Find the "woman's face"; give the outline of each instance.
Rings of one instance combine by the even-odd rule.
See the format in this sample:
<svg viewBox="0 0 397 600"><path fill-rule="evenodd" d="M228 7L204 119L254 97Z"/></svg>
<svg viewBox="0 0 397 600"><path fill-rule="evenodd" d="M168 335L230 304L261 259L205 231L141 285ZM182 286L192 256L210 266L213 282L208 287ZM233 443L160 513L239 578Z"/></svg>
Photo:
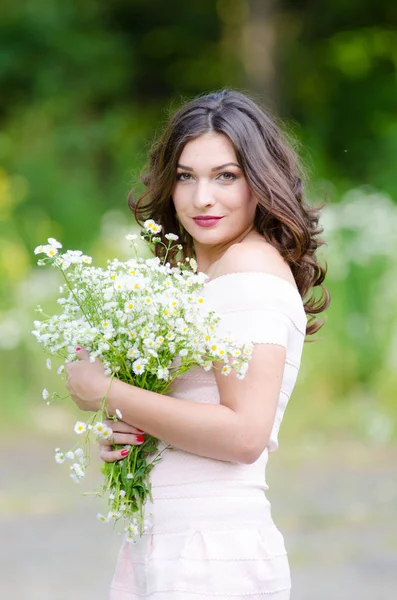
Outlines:
<svg viewBox="0 0 397 600"><path fill-rule="evenodd" d="M180 223L198 245L215 246L231 243L252 228L257 204L249 187L238 160L233 146L226 136L216 133L207 133L187 143L182 151L178 164L175 187L172 194L174 204Z"/></svg>

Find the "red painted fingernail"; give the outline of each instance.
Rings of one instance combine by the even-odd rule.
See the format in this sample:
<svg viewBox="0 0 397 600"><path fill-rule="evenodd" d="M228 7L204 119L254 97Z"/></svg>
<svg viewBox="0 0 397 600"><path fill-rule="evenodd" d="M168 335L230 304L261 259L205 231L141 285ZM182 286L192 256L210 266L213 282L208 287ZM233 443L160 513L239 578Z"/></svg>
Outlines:
<svg viewBox="0 0 397 600"><path fill-rule="evenodd" d="M74 349L77 351L79 351L83 348L79 346L78 346Z"/></svg>
<svg viewBox="0 0 397 600"><path fill-rule="evenodd" d="M140 435L139 435L137 436L136 437L137 441L140 442L144 442L144 436Z"/></svg>
<svg viewBox="0 0 397 600"><path fill-rule="evenodd" d="M122 457L124 457L128 455L129 451L128 449L125 449L120 452L120 453Z"/></svg>
<svg viewBox="0 0 397 600"><path fill-rule="evenodd" d="M138 432L143 433L145 433L144 430L142 430L138 428L136 428Z"/></svg>

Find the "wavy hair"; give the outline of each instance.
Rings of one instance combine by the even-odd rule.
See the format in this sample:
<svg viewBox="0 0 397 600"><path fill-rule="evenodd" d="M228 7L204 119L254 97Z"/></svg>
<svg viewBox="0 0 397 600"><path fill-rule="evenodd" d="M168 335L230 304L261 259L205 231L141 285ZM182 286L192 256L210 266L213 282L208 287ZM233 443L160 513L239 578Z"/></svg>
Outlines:
<svg viewBox="0 0 397 600"><path fill-rule="evenodd" d="M308 316L307 334L312 335L324 324L316 316L327 308L330 302L329 292L323 284L327 269L319 263L316 256L316 249L324 243L320 236L323 230L319 225L320 208L309 206L303 199L303 171L293 145L271 117L246 95L236 91L224 90L194 99L182 106L171 118L165 129L150 151L148 164L140 177L147 189L135 202L129 194L128 203L138 223L150 218L162 225L161 235L172 232L179 235L183 257L194 257L193 239L179 224L172 199L172 192L175 185L178 160L186 143L208 132L214 132L225 135L231 142L248 183L258 202L254 223L255 228L268 242L274 246L289 265L294 277ZM156 255L163 256L164 250L161 244L156 244ZM168 258L173 265L177 259L177 249Z"/></svg>

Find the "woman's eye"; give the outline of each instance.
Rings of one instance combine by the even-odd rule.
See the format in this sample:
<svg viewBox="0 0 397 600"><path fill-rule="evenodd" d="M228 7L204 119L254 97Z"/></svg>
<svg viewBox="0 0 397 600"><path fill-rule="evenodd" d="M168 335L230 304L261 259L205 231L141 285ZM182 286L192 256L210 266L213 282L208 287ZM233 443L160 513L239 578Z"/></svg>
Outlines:
<svg viewBox="0 0 397 600"><path fill-rule="evenodd" d="M222 180L230 182L236 180L236 176L234 173L230 172L223 172L217 177L219 178L223 179Z"/></svg>
<svg viewBox="0 0 397 600"><path fill-rule="evenodd" d="M178 181L187 181L191 178L191 174L187 172L181 172L183 173L178 173L176 178L177 178Z"/></svg>

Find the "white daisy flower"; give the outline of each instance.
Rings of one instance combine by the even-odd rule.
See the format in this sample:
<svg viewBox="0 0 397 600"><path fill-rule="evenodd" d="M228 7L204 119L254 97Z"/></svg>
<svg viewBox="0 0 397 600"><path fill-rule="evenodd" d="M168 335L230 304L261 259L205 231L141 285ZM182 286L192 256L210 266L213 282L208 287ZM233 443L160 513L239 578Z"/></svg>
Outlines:
<svg viewBox="0 0 397 600"><path fill-rule="evenodd" d="M51 258L55 257L58 252L57 248L54 246L50 245L47 245L43 246L43 251L47 256Z"/></svg>
<svg viewBox="0 0 397 600"><path fill-rule="evenodd" d="M246 344L243 350L243 354L246 356L251 356L251 355L253 351L253 345L251 344Z"/></svg>
<svg viewBox="0 0 397 600"><path fill-rule="evenodd" d="M74 460L75 456L75 453L73 451L69 451L65 454L65 458L69 459L70 460Z"/></svg>
<svg viewBox="0 0 397 600"><path fill-rule="evenodd" d="M47 389L43 389L42 394L42 398L45 400L47 400L49 396L49 393Z"/></svg>
<svg viewBox="0 0 397 600"><path fill-rule="evenodd" d="M128 286L130 290L136 291L143 290L144 288L144 279L141 277L133 277L129 283Z"/></svg>
<svg viewBox="0 0 397 600"><path fill-rule="evenodd" d="M144 228L149 231L155 223L152 219L151 219L144 221Z"/></svg>
<svg viewBox="0 0 397 600"><path fill-rule="evenodd" d="M123 498L127 495L126 494L125 490L120 490L119 495L122 499Z"/></svg>
<svg viewBox="0 0 397 600"><path fill-rule="evenodd" d="M74 463L70 468L75 475L80 479L83 479L85 474L83 469L80 464L76 463Z"/></svg>
<svg viewBox="0 0 397 600"><path fill-rule="evenodd" d="M150 233L155 234L160 233L162 228L161 225L160 225L156 223L151 219L144 221L144 228Z"/></svg>
<svg viewBox="0 0 397 600"><path fill-rule="evenodd" d="M105 439L109 439L112 435L113 432L111 428L109 427L105 427L102 433L102 438Z"/></svg>
<svg viewBox="0 0 397 600"><path fill-rule="evenodd" d="M122 420L122 414L120 410L118 409L116 409L115 412L116 415L119 420Z"/></svg>
<svg viewBox="0 0 397 600"><path fill-rule="evenodd" d="M221 346L220 344L217 351L217 355L220 357L225 357L227 353L226 348L222 343Z"/></svg>
<svg viewBox="0 0 397 600"><path fill-rule="evenodd" d="M62 244L59 242L54 238L48 238L48 243L52 246L56 248L62 248Z"/></svg>
<svg viewBox="0 0 397 600"><path fill-rule="evenodd" d="M137 239L139 237L135 234L129 234L124 237L129 241L133 241Z"/></svg>
<svg viewBox="0 0 397 600"><path fill-rule="evenodd" d="M157 349L158 348L162 345L164 341L164 337L162 336L158 336L155 341L155 345Z"/></svg>
<svg viewBox="0 0 397 600"><path fill-rule="evenodd" d="M134 477L135 476L131 473L127 473L126 478L129 479L133 479Z"/></svg>
<svg viewBox="0 0 397 600"><path fill-rule="evenodd" d="M169 234L165 234L165 238L168 240L173 241L175 241L179 239L179 236L175 234L171 233L167 233Z"/></svg>
<svg viewBox="0 0 397 600"><path fill-rule="evenodd" d="M51 370L52 368L52 363L51 359L47 358L46 361L46 365L47 369Z"/></svg>
<svg viewBox="0 0 397 600"><path fill-rule="evenodd" d="M57 374L59 375L63 372L65 371L65 367L66 366L62 365L57 369Z"/></svg>
<svg viewBox="0 0 397 600"><path fill-rule="evenodd" d="M137 535L139 531L138 527L136 523L130 523L129 528L129 530L132 534Z"/></svg>
<svg viewBox="0 0 397 600"><path fill-rule="evenodd" d="M191 267L194 272L198 271L197 270L198 265L197 264L196 260L194 258L190 258L190 260L189 262Z"/></svg>
<svg viewBox="0 0 397 600"><path fill-rule="evenodd" d="M224 365L221 371L222 375L228 375L231 371L232 370L230 365Z"/></svg>
<svg viewBox="0 0 397 600"><path fill-rule="evenodd" d="M169 377L169 370L165 368L159 368L157 372L157 377L158 379L167 381Z"/></svg>
<svg viewBox="0 0 397 600"><path fill-rule="evenodd" d="M144 359L140 358L141 359L137 359L132 365L132 368L135 374L139 375L144 373L145 369L145 364L148 362Z"/></svg>
<svg viewBox="0 0 397 600"><path fill-rule="evenodd" d="M114 288L118 291L123 291L125 288L125 278L123 277L118 277L114 282Z"/></svg>
<svg viewBox="0 0 397 600"><path fill-rule="evenodd" d="M37 246L34 250L34 254L36 255L44 252L43 245L41 245Z"/></svg>
<svg viewBox="0 0 397 600"><path fill-rule="evenodd" d="M104 523L108 522L108 518L101 513L98 513L96 516L96 517L99 521Z"/></svg>
<svg viewBox="0 0 397 600"><path fill-rule="evenodd" d="M78 434L82 434L86 431L87 427L86 423L78 421L75 425L74 428L75 433Z"/></svg>
<svg viewBox="0 0 397 600"><path fill-rule="evenodd" d="M113 520L111 519L115 520L119 518L120 518L121 514L119 511L109 511L107 517L108 521Z"/></svg>
<svg viewBox="0 0 397 600"><path fill-rule="evenodd" d="M62 464L65 460L65 456L64 453L57 451L55 455L55 460L58 464Z"/></svg>
<svg viewBox="0 0 397 600"><path fill-rule="evenodd" d="M93 426L93 430L95 434L101 437L102 437L104 430L107 429L106 425L102 422L98 422Z"/></svg>

